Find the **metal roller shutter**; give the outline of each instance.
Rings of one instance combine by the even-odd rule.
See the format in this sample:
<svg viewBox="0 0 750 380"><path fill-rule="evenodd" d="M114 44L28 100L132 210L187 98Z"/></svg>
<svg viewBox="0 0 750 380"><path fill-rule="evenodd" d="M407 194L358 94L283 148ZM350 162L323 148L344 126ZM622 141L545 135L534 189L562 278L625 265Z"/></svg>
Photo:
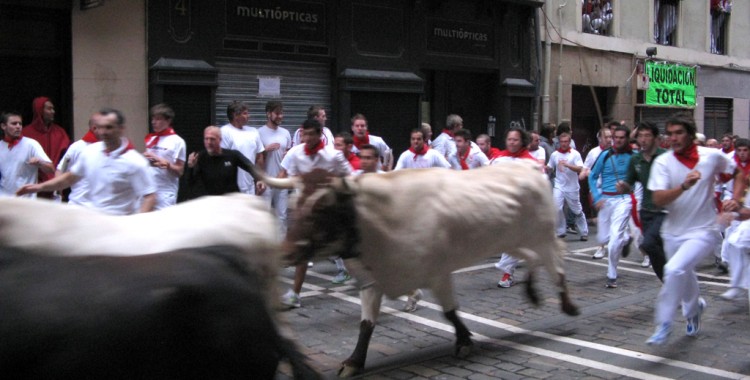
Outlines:
<svg viewBox="0 0 750 380"><path fill-rule="evenodd" d="M666 128L665 123L672 115L678 112L687 112L693 115L693 109L688 108L666 107L652 107L640 106L636 108L636 122L639 123L642 121L649 121L655 123L663 134Z"/></svg>
<svg viewBox="0 0 750 380"><path fill-rule="evenodd" d="M284 121L282 126L286 128L293 134L306 118L308 108L315 104L323 105L330 115L331 103L331 93L330 68L328 64L305 62L298 62L233 58L217 58L216 65L218 72L218 87L216 93L216 107L215 112L217 123L221 125L227 123L226 108L229 103L235 100L240 100L249 104L251 113L250 125L257 126L263 125L266 121L265 110L266 102L275 98L258 96L259 76L281 77L281 97L277 99L284 103Z"/></svg>
<svg viewBox="0 0 750 380"><path fill-rule="evenodd" d="M707 138L712 138L720 140L724 134L733 133L732 121L733 117L732 113L733 103L733 99L729 98L705 98L704 105L704 133Z"/></svg>

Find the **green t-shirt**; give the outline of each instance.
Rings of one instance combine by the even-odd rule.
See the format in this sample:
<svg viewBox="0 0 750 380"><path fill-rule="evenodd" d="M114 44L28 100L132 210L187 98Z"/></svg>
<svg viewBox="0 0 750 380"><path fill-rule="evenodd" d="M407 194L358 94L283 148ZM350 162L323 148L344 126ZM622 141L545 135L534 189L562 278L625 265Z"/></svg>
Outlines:
<svg viewBox="0 0 750 380"><path fill-rule="evenodd" d="M652 193L647 187L650 174L651 166L655 158L659 155L666 152L666 150L658 147L650 161L647 161L640 152L632 156L628 168L625 181L632 187L635 185L635 182L640 182L643 187L643 195L641 207L642 210L661 212L664 209L653 204Z"/></svg>

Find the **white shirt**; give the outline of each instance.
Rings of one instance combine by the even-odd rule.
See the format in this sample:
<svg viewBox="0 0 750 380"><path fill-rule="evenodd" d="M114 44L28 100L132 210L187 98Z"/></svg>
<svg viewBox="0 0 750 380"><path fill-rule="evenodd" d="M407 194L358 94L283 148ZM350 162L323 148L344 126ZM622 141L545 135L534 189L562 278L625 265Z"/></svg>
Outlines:
<svg viewBox="0 0 750 380"><path fill-rule="evenodd" d="M70 168L77 162L82 151L91 144L83 140L78 140L69 146L65 154L58 165L57 170L63 173L70 171ZM82 178L71 186L71 191L68 197L68 203L71 204L89 206L87 197L88 189L88 181L86 178Z"/></svg>
<svg viewBox="0 0 750 380"><path fill-rule="evenodd" d="M538 150L533 151L529 150L529 152L541 165L545 165L546 159L546 151L542 148L540 147L536 149ZM579 165L577 166L581 166L583 165Z"/></svg>
<svg viewBox="0 0 750 380"><path fill-rule="evenodd" d="M128 144L127 139L123 139L122 145L116 150L107 154L103 142L94 143L86 147L81 153L76 163L71 167L70 172L76 176L86 178L89 183L88 199L91 207L109 214L120 215L126 215L136 213L140 204L140 198L156 192L156 187L149 172L150 164L148 160L135 150L126 148Z"/></svg>
<svg viewBox="0 0 750 380"><path fill-rule="evenodd" d="M352 175L355 176L359 176L363 174L366 174L363 169L358 169L354 171ZM374 173L380 174L385 173L385 172L379 169Z"/></svg>
<svg viewBox="0 0 750 380"><path fill-rule="evenodd" d="M589 150L589 151L585 159L584 164L583 166L587 169L591 170L599 156L602 152L602 148L601 147L597 145L597 146Z"/></svg>
<svg viewBox="0 0 750 380"><path fill-rule="evenodd" d="M249 126L243 126L241 130L231 124L227 124L221 127L221 132L222 136L221 147L225 149L231 149L239 151L255 165L257 154L264 152L264 145L257 129ZM247 194L255 194L255 189L254 180L250 173L238 168L237 181L240 192Z"/></svg>
<svg viewBox="0 0 750 380"><path fill-rule="evenodd" d="M422 155L416 155L409 150L404 151L400 156L396 164L394 170L407 169L429 168L434 167L451 168L451 164L447 161L443 155L434 149L428 149L426 153Z"/></svg>
<svg viewBox="0 0 750 380"><path fill-rule="evenodd" d="M40 160L46 162L52 162L47 155L46 155L41 146L36 140L22 136L15 146L11 149L8 149L9 144L3 140L0 140L0 176L0 196L14 197L17 190L24 185L37 183L38 177L38 166L26 164L31 158L36 157ZM24 198L36 198L36 194L26 194Z"/></svg>
<svg viewBox="0 0 750 380"><path fill-rule="evenodd" d="M378 149L379 153L380 161L381 165L386 160L391 150L384 140L380 136L369 135L369 144L374 146ZM359 155L359 150L356 146L352 146L352 153Z"/></svg>
<svg viewBox="0 0 750 380"><path fill-rule="evenodd" d="M337 176L346 176L352 174L353 170L350 164L341 151L335 149L331 146L326 146L315 154L308 156L305 151L305 144L301 144L293 147L288 151L281 163L282 168L284 168L289 176L296 176L310 172L314 169L323 169Z"/></svg>
<svg viewBox="0 0 750 380"><path fill-rule="evenodd" d="M436 139L431 142L431 148L435 150L439 153L443 155L446 159L454 154L457 149L455 145L454 138L443 131Z"/></svg>
<svg viewBox="0 0 750 380"><path fill-rule="evenodd" d="M279 149L266 152L265 163L265 170L268 175L275 178L281 170L281 163L288 150L292 147L293 142L289 132L285 128L279 127L274 129L265 125L257 129L264 147L276 143L280 145Z"/></svg>
<svg viewBox="0 0 750 380"><path fill-rule="evenodd" d="M160 206L175 205L179 186L179 176L165 169L151 166L149 170L154 180L157 190L157 197L161 198L157 203L157 210ZM159 157L164 159L173 164L179 160L185 163L186 159L186 146L185 142L180 136L173 134L174 135L161 136L157 144L150 148L146 148L145 152L150 152Z"/></svg>
<svg viewBox="0 0 750 380"><path fill-rule="evenodd" d="M470 147L468 155L466 158L466 163L469 169L475 169L480 167L489 165L489 160L479 147L472 144ZM449 162L452 168L456 170L462 170L460 162L459 154L457 150L454 155L450 156Z"/></svg>
<svg viewBox="0 0 750 380"><path fill-rule="evenodd" d="M701 179L687 191L683 191L674 201L665 207L668 213L662 225L661 233L680 235L696 229L716 228L716 220L717 212L714 200L714 184L718 175L723 173L731 175L735 168L735 163L729 159L718 150L698 146L699 160L695 167L691 169L679 162L671 150L656 157L652 165L651 172L648 183L648 189L652 191L666 190L678 187L683 183L688 173L697 169L701 174Z"/></svg>
<svg viewBox="0 0 750 380"><path fill-rule="evenodd" d="M331 131L328 127L323 126L322 129L321 139L326 146L334 146L334 137ZM302 144L301 140L303 128L298 128L295 132L292 141L293 146Z"/></svg>
<svg viewBox="0 0 750 380"><path fill-rule="evenodd" d="M557 171L554 180L554 187L564 192L578 192L580 189L578 173L566 167L563 167L559 164L563 161L567 161L568 164L581 167L583 166L583 161L578 151L572 148L569 152L565 153L556 150L551 154L548 166L552 167Z"/></svg>

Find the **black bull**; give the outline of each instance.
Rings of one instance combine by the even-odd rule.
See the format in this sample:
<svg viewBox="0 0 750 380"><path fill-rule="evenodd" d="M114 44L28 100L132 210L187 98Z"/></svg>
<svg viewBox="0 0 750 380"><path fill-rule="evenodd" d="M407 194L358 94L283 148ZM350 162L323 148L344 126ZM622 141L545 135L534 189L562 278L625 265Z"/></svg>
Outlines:
<svg viewBox="0 0 750 380"><path fill-rule="evenodd" d="M241 250L229 247L211 247L160 254L125 257L90 256L78 257L58 257L42 256L0 247L0 368L4 374L26 379L70 378L143 379L274 378L280 360L288 357L297 378L319 378L316 372L306 365L292 342L281 336L269 305L267 294L262 294L259 276L244 263Z"/></svg>

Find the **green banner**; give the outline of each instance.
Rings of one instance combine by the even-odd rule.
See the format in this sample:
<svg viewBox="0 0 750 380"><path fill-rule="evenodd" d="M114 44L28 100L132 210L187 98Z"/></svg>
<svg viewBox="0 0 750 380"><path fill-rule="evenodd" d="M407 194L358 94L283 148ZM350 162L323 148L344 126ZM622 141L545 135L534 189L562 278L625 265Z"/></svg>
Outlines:
<svg viewBox="0 0 750 380"><path fill-rule="evenodd" d="M695 106L696 102L696 68L679 65L646 61L646 74L649 79L649 87L646 91L646 105L672 106L689 107Z"/></svg>

